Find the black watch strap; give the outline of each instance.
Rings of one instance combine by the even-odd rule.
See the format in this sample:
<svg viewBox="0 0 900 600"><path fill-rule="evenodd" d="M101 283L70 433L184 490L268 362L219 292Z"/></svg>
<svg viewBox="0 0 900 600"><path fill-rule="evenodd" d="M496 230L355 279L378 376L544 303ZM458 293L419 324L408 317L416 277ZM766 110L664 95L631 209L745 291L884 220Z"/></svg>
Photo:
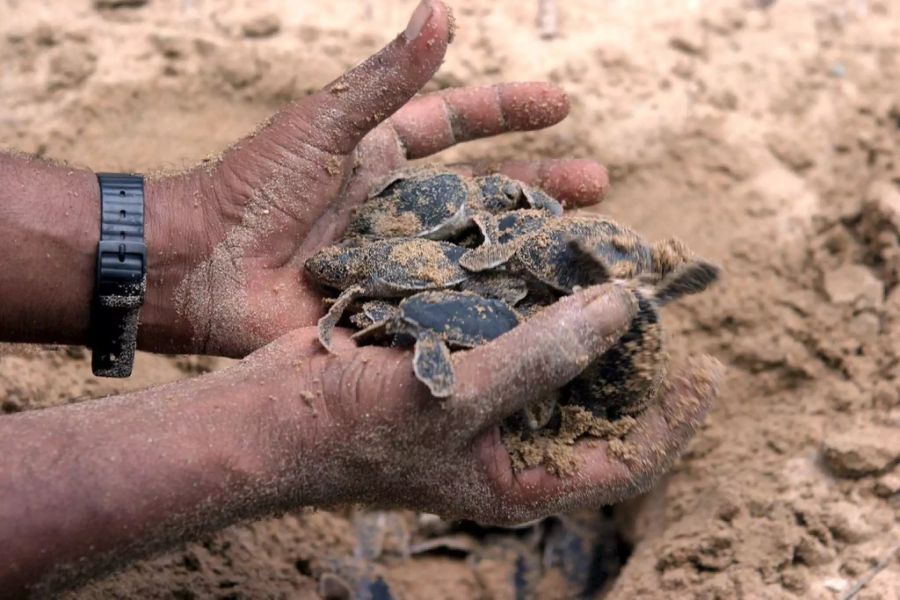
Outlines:
<svg viewBox="0 0 900 600"><path fill-rule="evenodd" d="M146 283L146 247L144 241L144 184L142 175L98 174L101 199L101 228L97 259L96 282L92 311L92 370L95 375L109 377L127 377L131 375L136 347L139 311L144 299Z"/></svg>

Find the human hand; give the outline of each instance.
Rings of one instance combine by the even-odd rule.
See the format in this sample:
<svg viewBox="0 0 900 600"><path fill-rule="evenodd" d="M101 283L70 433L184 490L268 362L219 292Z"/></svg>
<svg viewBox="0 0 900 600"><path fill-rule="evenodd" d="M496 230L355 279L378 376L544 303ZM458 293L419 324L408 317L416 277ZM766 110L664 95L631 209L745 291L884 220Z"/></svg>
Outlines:
<svg viewBox="0 0 900 600"><path fill-rule="evenodd" d="M439 0L425 0L417 9L404 33L375 55L310 97L299 100L274 116L262 129L230 148L216 164L205 165L183 175L150 182L157 203L148 203L150 248L148 294L142 313L141 348L159 351L194 352L242 356L293 329L314 324L323 311L320 291L303 276L303 261L317 250L337 240L346 228L352 209L363 202L373 182L404 165L407 160L428 156L461 142L511 131L541 129L562 120L568 112L568 100L556 86L539 83L504 84L492 87L452 89L411 99L439 68L452 35L449 11ZM604 168L588 160L544 160L485 165L458 165L453 168L468 173L499 172L538 186L568 205L585 205L599 201L608 185Z"/></svg>
<svg viewBox="0 0 900 600"><path fill-rule="evenodd" d="M313 327L296 330L244 359L248 370L265 369L279 374L278 409L267 414L264 427L255 428L280 445L271 454L282 454L280 480L284 490L303 490L303 500L319 505L356 502L379 506L402 507L488 523L511 524L583 506L617 502L647 489L672 464L703 418L715 394L720 368L712 359L696 360L670 379L659 399L641 414L625 440L627 459L609 452L607 442L595 439L578 441L575 452L579 464L575 474L560 478L541 467L515 472L500 435L500 423L529 403L564 385L617 340L634 313L633 296L623 288L609 284L583 290L561 300L489 344L453 354L457 387L448 399L435 400L413 374L410 352L376 346L358 348L343 333L335 342L334 355L321 350Z"/></svg>
<svg viewBox="0 0 900 600"><path fill-rule="evenodd" d="M434 399L413 373L410 351L375 346L356 348L344 333L336 339L334 355L319 346L315 326L293 331L225 370L126 395L7 416L0 420L0 538L18 541L0 547L0 588L22 596L27 590L50 591L236 522L302 506L325 506L355 502L376 506L403 507L486 523L511 524L584 506L618 501L646 489L671 465L704 416L715 393L720 367L712 360L699 360L670 380L657 400L641 415L623 442L628 452L610 452L607 442L595 439L578 440L574 449L580 462L573 474L560 478L539 467L514 473L509 455L500 438L499 424L531 401L564 385L619 338L636 312L634 297L625 287L609 284L582 290L555 303L488 344L453 354L457 384L450 398Z"/></svg>

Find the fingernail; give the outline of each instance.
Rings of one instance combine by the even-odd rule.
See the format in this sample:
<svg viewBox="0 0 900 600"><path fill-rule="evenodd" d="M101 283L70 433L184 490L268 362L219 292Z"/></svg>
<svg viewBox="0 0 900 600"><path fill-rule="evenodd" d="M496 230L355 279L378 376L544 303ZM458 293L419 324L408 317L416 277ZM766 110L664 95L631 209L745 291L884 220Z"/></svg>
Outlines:
<svg viewBox="0 0 900 600"><path fill-rule="evenodd" d="M429 0L422 0L413 13L407 26L404 32L404 36L407 41L412 41L418 36L424 26L428 21L433 11L431 4Z"/></svg>
<svg viewBox="0 0 900 600"><path fill-rule="evenodd" d="M637 310L637 303L633 293L623 286L617 285L610 285L608 286L595 286L587 290L588 295L588 310L595 311L601 315L614 316L614 311L618 311L622 317L628 317L633 315Z"/></svg>

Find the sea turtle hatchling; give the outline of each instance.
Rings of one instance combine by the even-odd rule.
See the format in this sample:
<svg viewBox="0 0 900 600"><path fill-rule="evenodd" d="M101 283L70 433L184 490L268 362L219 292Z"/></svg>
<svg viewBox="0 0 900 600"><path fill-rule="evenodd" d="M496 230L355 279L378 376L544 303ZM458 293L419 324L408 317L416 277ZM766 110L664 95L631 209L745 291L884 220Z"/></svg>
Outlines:
<svg viewBox="0 0 900 600"><path fill-rule="evenodd" d="M694 258L682 242L671 238L651 245L631 230L605 217L598 215L550 218L527 211L513 211L500 218L502 242L499 246L482 246L465 252L459 264L480 276L502 267L515 275L527 278L543 290L544 298L570 294L578 288L617 280L632 290L638 303L638 312L626 333L611 349L593 363L562 392L561 403L582 405L598 416L612 418L639 413L656 394L666 373L663 331L660 324L659 308L683 295L701 292L717 279L719 270L715 265ZM527 316L546 302L532 302L516 308ZM529 298L538 300L537 290L532 289Z"/></svg>
<svg viewBox="0 0 900 600"><path fill-rule="evenodd" d="M696 259L682 242L672 237L650 244L635 232L602 215L590 214L552 218L535 211L517 210L502 216L498 221L498 243L466 250L458 263L472 273L488 272L503 266L511 273L524 275L547 286L558 294L567 295L575 289L614 279L639 279L644 283L653 284L681 269L707 272L715 267Z"/></svg>
<svg viewBox="0 0 900 600"><path fill-rule="evenodd" d="M471 180L454 173L424 169L416 171L394 173L374 186L370 192L369 200L357 209L348 227L348 236L364 235L380 238L403 237L421 237L431 239L449 239L472 225L472 216L475 211L471 205L471 198L477 195L477 188Z"/></svg>
<svg viewBox="0 0 900 600"><path fill-rule="evenodd" d="M534 209L539 210L551 216L561 216L563 212L563 207L558 201L540 190L500 174L492 174L475 178L475 182L479 189L481 196L480 207L489 212L495 214L517 209Z"/></svg>
<svg viewBox="0 0 900 600"><path fill-rule="evenodd" d="M348 227L347 236L367 236L377 238L406 237L419 237L438 240L449 240L474 226L480 231L482 239L489 238L494 215L519 208L532 208L553 216L562 215L562 206L554 199L540 191L502 175L492 175L474 178L465 177L456 173L426 168L395 173L376 184L370 192L370 199L357 209Z"/></svg>
<svg viewBox="0 0 900 600"><path fill-rule="evenodd" d="M704 291L718 276L718 267L693 257L683 243L670 239L650 244L630 229L598 214L561 215L561 206L547 195L500 175L473 178L432 170L400 173L373 190L373 198L356 213L348 235L339 244L321 250L305 263L313 280L341 292L319 324L319 338L329 349L332 331L350 304L360 308L350 321L361 329L355 340L383 339L393 344L415 344L414 372L438 398L449 395L454 385L450 349L470 348L494 338L559 298L589 285L616 281L632 290L639 309L624 337L557 395L560 404L577 404L606 419L636 414L656 395L665 374L666 362L659 309L682 295ZM548 398L520 420L528 430L545 426L557 400Z"/></svg>
<svg viewBox="0 0 900 600"><path fill-rule="evenodd" d="M472 348L490 341L511 330L521 321L513 309L501 300L485 298L473 293L448 290L422 292L406 298L400 302L395 314L354 334L353 339L360 342L380 336L407 336L414 340L413 370L418 379L424 383L435 397L442 398L450 395L455 381L449 349L461 349Z"/></svg>
<svg viewBox="0 0 900 600"><path fill-rule="evenodd" d="M488 220L484 219L480 220L486 243L477 246L466 251L460 259L460 265L472 272L485 272L502 266L509 262L515 254L517 249L532 236L538 234L546 225L549 220L556 220L554 216L543 211L531 209L516 209Z"/></svg>
<svg viewBox="0 0 900 600"><path fill-rule="evenodd" d="M336 245L324 248L305 261L305 269L315 281L327 287L342 291L318 325L319 339L324 347L330 350L332 333L347 307L358 298L380 299L405 297L424 290L432 290L453 287L470 276L457 262L465 250L454 244L417 238L394 238L374 241L365 244L348 246Z"/></svg>
<svg viewBox="0 0 900 600"><path fill-rule="evenodd" d="M590 214L552 218L538 211L519 210L511 212L497 219L496 244L487 244L466 251L460 260L460 265L472 272L481 272L509 264L513 270L520 271L564 294L570 293L574 287L587 285L597 279L594 263L582 260L585 256L569 245L570 241L576 240L592 248L617 275L627 276L652 270L652 248L632 231L603 216Z"/></svg>
<svg viewBox="0 0 900 600"><path fill-rule="evenodd" d="M614 419L641 412L657 394L667 371L664 334L660 322L659 309L682 296L702 292L719 277L719 267L705 261L685 258L681 253L676 261L682 264L657 264L657 271L647 275L636 274L630 267L621 268L626 277L616 277L615 268L608 266L605 258L614 252L598 252L597 246L578 242L568 242L569 249L578 262L594 262L597 281L589 282L618 281L630 288L637 301L637 311L628 329L611 348L591 364L568 385L561 396L563 403L583 406L597 416Z"/></svg>
<svg viewBox="0 0 900 600"><path fill-rule="evenodd" d="M576 287L585 287L611 278L628 279L644 274L650 275L654 274L653 249L636 233L601 215L580 215L561 219L548 220L538 229L517 245L514 257L516 265L530 276L560 293L569 295ZM581 248L589 249L582 253Z"/></svg>

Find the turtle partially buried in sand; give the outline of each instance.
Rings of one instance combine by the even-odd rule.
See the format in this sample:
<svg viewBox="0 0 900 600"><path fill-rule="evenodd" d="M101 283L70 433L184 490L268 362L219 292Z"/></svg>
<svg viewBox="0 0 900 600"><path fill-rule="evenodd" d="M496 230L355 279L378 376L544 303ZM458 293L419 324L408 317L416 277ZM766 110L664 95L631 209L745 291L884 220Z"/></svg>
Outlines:
<svg viewBox="0 0 900 600"><path fill-rule="evenodd" d="M317 253L306 261L307 274L319 284L338 293L327 314L319 322L319 339L329 349L332 330L346 316L360 331L353 337L359 342L414 347L413 365L416 376L439 398L451 395L455 381L451 356L452 350L471 348L506 333L536 311L579 288L616 280L634 292L639 309L629 328L617 344L587 368L561 392L506 424L523 432L560 427L560 407L579 407L601 419L614 419L637 414L655 397L667 370L659 308L683 295L701 292L717 279L720 270L713 264L694 258L683 243L671 238L650 245L636 233L604 216L593 214L563 215L559 203L540 191L500 175L472 178L432 169L395 174L374 187L371 199L355 213L344 240Z"/></svg>

